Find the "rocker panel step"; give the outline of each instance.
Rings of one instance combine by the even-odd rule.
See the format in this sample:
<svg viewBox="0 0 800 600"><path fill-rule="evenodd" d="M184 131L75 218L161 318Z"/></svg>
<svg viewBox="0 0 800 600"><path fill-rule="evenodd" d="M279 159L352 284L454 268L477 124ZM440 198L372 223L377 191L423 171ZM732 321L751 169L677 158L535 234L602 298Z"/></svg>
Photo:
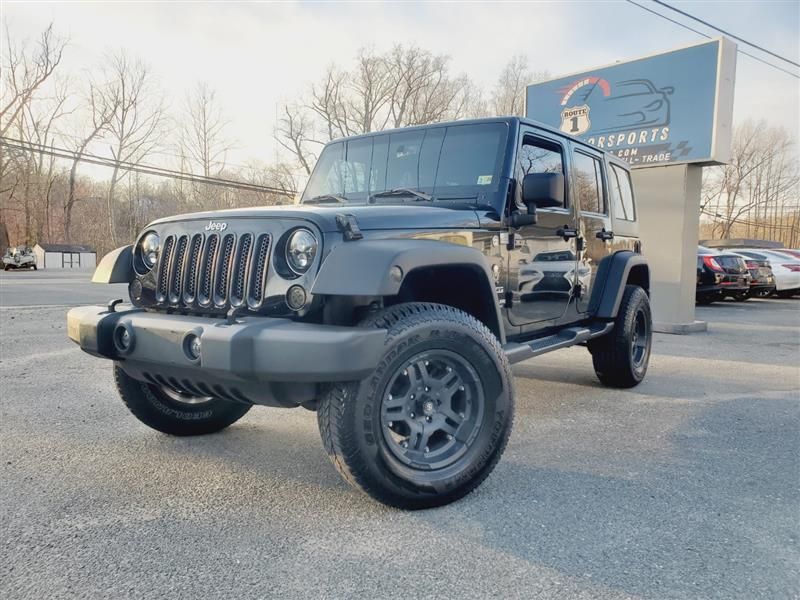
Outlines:
<svg viewBox="0 0 800 600"><path fill-rule="evenodd" d="M504 350L510 363L514 364L552 351L583 343L593 338L608 334L613 328L613 322L607 322L584 327L574 327L563 329L557 333L525 342L512 342L505 345Z"/></svg>

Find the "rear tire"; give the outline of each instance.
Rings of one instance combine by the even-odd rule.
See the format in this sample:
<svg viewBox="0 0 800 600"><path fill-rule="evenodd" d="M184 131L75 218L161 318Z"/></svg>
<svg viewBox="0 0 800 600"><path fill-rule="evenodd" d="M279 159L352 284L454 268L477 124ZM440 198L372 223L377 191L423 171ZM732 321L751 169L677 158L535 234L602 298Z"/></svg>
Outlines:
<svg viewBox="0 0 800 600"><path fill-rule="evenodd" d="M210 398L192 402L192 397L186 396L186 400L180 400L180 393L131 378L120 366L114 364L114 379L121 398L133 415L144 424L160 432L177 436L191 436L208 434L218 432L239 420L250 410L251 405L237 403L216 398Z"/></svg>
<svg viewBox="0 0 800 600"><path fill-rule="evenodd" d="M376 371L361 381L331 384L321 400L318 421L324 447L335 467L347 482L382 503L403 509L420 509L444 505L463 497L481 484L495 467L505 448L511 431L514 411L513 376L499 341L484 325L468 314L448 306L425 303L398 304L367 318L360 326L388 329L383 354Z"/></svg>
<svg viewBox="0 0 800 600"><path fill-rule="evenodd" d="M612 332L602 337L590 341L588 345L597 377L606 386L618 388L628 388L636 386L643 380L648 367L652 341L652 319L649 299L646 293L640 286L626 285L624 293Z"/></svg>

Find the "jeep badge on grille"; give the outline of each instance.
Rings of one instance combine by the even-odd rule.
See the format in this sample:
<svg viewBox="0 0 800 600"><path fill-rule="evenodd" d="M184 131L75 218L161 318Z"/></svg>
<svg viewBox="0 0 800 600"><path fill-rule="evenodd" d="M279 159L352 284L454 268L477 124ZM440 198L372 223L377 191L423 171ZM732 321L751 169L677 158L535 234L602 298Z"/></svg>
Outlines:
<svg viewBox="0 0 800 600"><path fill-rule="evenodd" d="M212 220L203 228L207 231L223 231L227 228L228 224L225 222L216 222Z"/></svg>

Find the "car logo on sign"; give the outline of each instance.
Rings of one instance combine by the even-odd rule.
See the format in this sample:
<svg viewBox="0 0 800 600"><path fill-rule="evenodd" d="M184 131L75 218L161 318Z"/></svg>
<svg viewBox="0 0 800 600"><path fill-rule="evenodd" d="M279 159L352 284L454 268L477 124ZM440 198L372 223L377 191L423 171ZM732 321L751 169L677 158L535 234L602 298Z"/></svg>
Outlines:
<svg viewBox="0 0 800 600"><path fill-rule="evenodd" d="M568 107L563 109L561 113L561 123L560 130L571 135L579 135L588 131L591 125L589 117L590 106L586 105Z"/></svg>
<svg viewBox="0 0 800 600"><path fill-rule="evenodd" d="M216 222L212 220L203 228L207 231L223 231L227 228L228 224L225 222Z"/></svg>

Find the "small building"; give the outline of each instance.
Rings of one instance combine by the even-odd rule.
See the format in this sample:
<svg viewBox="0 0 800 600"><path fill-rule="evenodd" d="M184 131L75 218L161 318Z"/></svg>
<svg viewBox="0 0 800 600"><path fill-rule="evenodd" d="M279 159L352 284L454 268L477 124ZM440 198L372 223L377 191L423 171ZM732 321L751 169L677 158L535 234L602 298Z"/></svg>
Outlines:
<svg viewBox="0 0 800 600"><path fill-rule="evenodd" d="M37 268L42 269L87 269L96 267L96 251L86 245L65 244L37 243L33 248L37 263Z"/></svg>

